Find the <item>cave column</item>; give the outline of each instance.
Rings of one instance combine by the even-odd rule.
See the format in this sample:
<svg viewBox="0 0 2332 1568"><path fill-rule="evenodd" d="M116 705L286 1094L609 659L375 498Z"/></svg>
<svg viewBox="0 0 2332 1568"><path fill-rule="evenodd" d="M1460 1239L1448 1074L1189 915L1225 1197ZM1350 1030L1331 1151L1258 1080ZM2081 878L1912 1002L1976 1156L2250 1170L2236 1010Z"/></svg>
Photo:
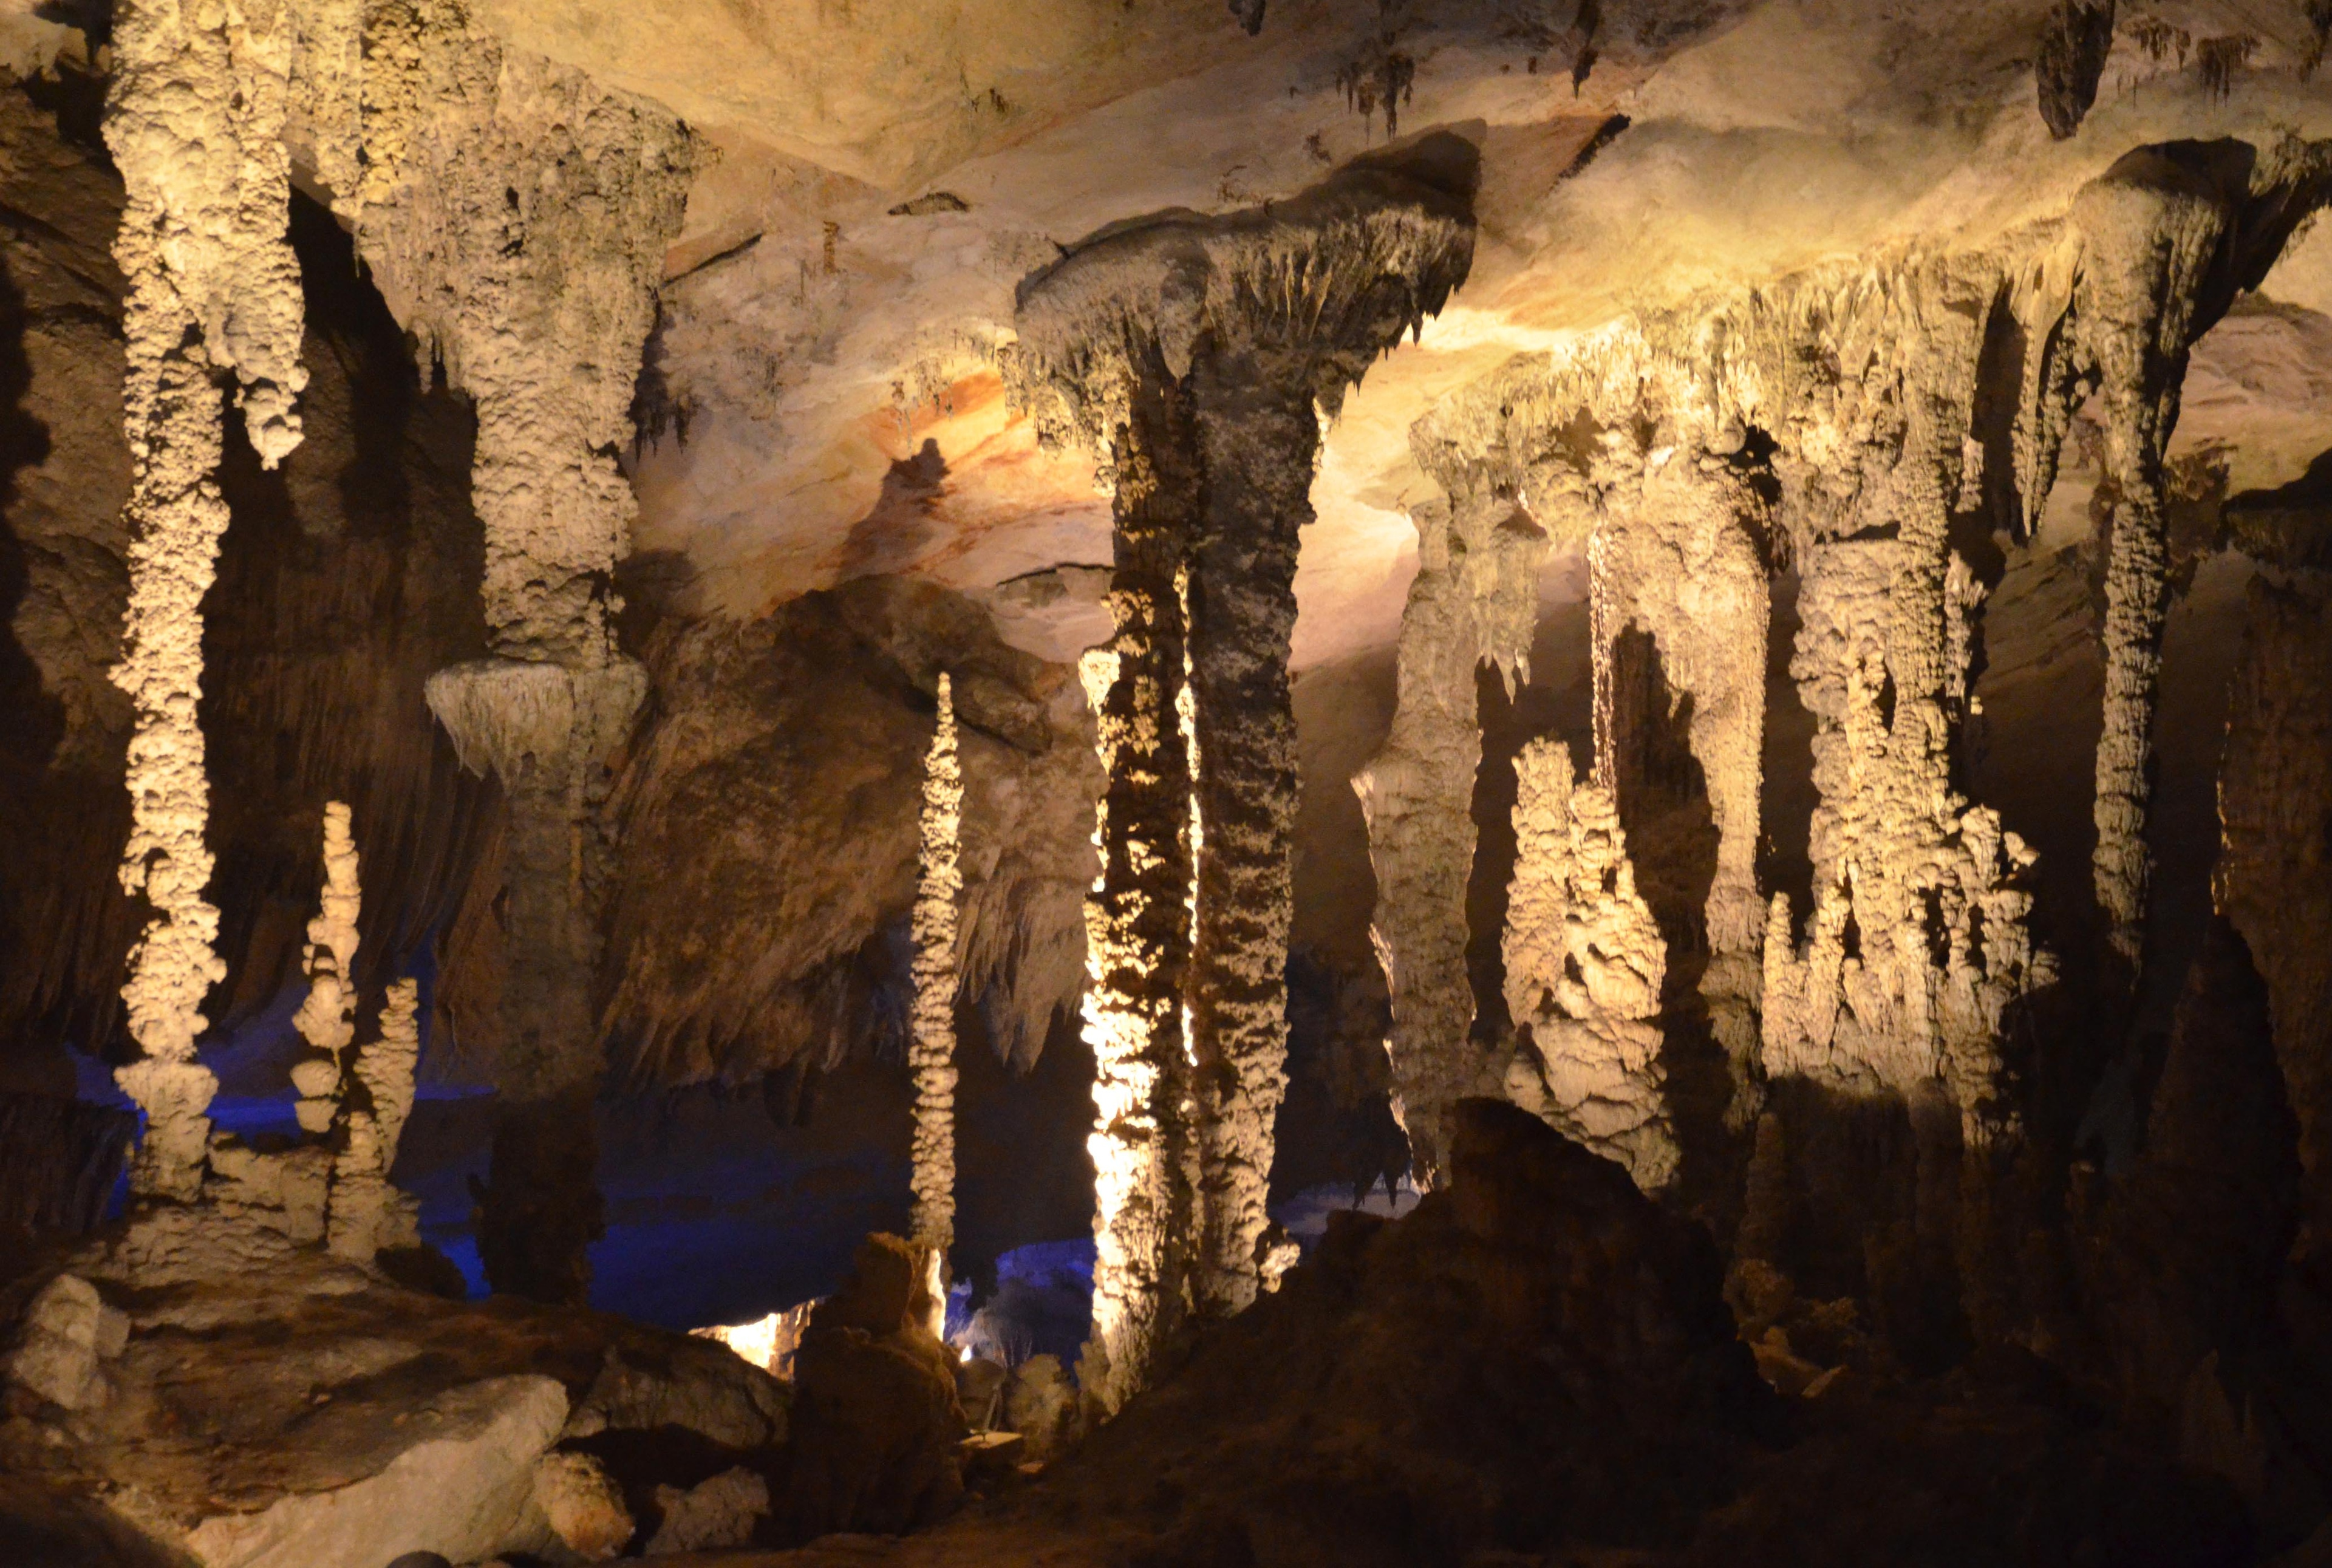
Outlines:
<svg viewBox="0 0 2332 1568"><path fill-rule="evenodd" d="M1184 713L1186 564L1197 492L1189 400L1149 341L1127 345L1122 405L1109 439L1115 467L1112 640L1086 656L1083 669L1108 784L1097 809L1095 841L1102 866L1086 909L1088 983L1084 1006L1085 1037L1095 1056L1095 1128L1087 1143L1096 1171L1095 1264L1092 1339L1078 1374L1086 1397L1112 1413L1145 1383L1157 1343L1179 1320L1184 1289L1176 1250L1188 1246L1191 1221L1187 1135L1190 1068L1183 1003L1190 946L1192 776Z"/></svg>
<svg viewBox="0 0 2332 1568"><path fill-rule="evenodd" d="M1623 790L1620 753L1641 726L1674 716L1637 712L1649 694L1617 690L1613 644L1630 625L1648 632L1658 652L1662 702L1690 704L1686 744L1699 767L1716 839L1712 875L1700 909L1661 913L1701 938L1698 991L1733 1077L1728 1123L1745 1126L1757 1106L1758 1009L1765 910L1755 883L1761 815L1765 662L1771 605L1765 541L1771 524L1764 469L1747 454L1743 433L1737 425L1719 434L1684 435L1667 429L1649 452L1605 454L1606 513L1590 545L1599 780ZM1658 841L1648 838L1638 853L1657 853Z"/></svg>
<svg viewBox="0 0 2332 1568"><path fill-rule="evenodd" d="M921 818L918 888L913 918L914 991L910 1050L916 1087L913 1157L911 1238L933 1251L935 1265L941 1267L953 1240L955 1164L954 1104L958 1078L954 1012L958 988L959 902L962 885L959 859L962 788L951 675L942 671L938 679L938 715L925 766Z"/></svg>
<svg viewBox="0 0 2332 1568"><path fill-rule="evenodd" d="M1477 671L1487 658L1509 678L1528 676L1527 653L1535 621L1537 575L1547 536L1484 478L1452 474L1446 485L1452 499L1421 503L1411 514L1419 533L1419 568L1404 613L1398 654L1397 703L1386 744L1355 781L1367 817L1378 896L1372 927L1392 999L1387 1047L1399 1117L1410 1139L1416 1180L1429 1188L1446 1163L1450 1115L1458 1098L1482 1090L1489 1056L1468 1040L1477 1012L1468 962L1467 892L1477 847L1472 805L1482 753Z"/></svg>
<svg viewBox="0 0 2332 1568"><path fill-rule="evenodd" d="M1196 380L1198 435L1207 495L1189 579L1199 840L1190 1007L1200 1228L1193 1280L1199 1310L1218 1316L1242 1311L1258 1293L1276 1118L1285 1086L1287 938L1293 913L1292 833L1298 796L1295 734L1288 664L1295 609L1294 585L1301 527L1314 516L1308 500L1319 436L1309 382L1273 384L1243 355L1203 363Z"/></svg>
<svg viewBox="0 0 2332 1568"><path fill-rule="evenodd" d="M215 1078L195 1059L205 995L225 973L214 947L219 916L205 896L214 860L205 842L208 798L200 701L204 596L211 585L228 510L215 481L223 445L224 378L233 373L251 445L271 470L297 445L303 303L297 263L286 240L289 159L281 141L293 30L288 10L225 2L198 11L163 0L132 0L116 8L105 136L124 183L125 206L114 253L129 287L125 305L125 424L133 472L126 518L133 540L122 658L110 678L131 697L136 717L126 765L133 823L119 874L126 892L144 894L154 913L133 950L124 994L130 1031L145 1055L116 1075L147 1121L130 1180L137 1196L192 1202L202 1191Z"/></svg>
<svg viewBox="0 0 2332 1568"><path fill-rule="evenodd" d="M1116 470L1115 639L1087 668L1109 779L1098 837L1104 869L1089 913L1088 1036L1097 1056L1095 1350L1105 1410L1146 1382L1154 1350L1180 1314L1233 1314L1278 1275L1292 1250L1271 1238L1266 1208L1276 1117L1285 1088L1286 957L1295 775L1289 659L1298 536L1306 522L1322 419L1374 360L1439 308L1470 262L1472 149L1450 138L1424 139L1412 165L1368 161L1274 207L1218 218L1171 216L1100 234L1021 285L1015 376L1034 376Z"/></svg>

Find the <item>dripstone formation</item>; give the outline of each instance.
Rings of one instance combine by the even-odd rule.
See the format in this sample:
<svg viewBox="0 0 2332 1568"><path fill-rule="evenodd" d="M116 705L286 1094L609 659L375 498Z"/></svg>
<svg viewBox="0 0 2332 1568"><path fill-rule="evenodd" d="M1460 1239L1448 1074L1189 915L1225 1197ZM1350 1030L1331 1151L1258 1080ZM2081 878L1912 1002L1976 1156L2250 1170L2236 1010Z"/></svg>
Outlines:
<svg viewBox="0 0 2332 1568"><path fill-rule="evenodd" d="M1097 816L1103 868L1088 913L1087 1037L1097 1059L1095 1328L1084 1378L1086 1395L1113 1410L1146 1381L1151 1358L1183 1313L1227 1315L1248 1305L1274 1266L1265 1236L1273 1123L1284 1089L1290 837L1296 785L1287 667L1295 559L1324 411L1462 280L1470 253L1471 148L1429 138L1405 160L1360 163L1293 202L1212 220L1167 217L1095 237L1022 285L1019 315L1026 379L1061 402L1064 421L1104 452L1115 496L1114 637L1085 666L1110 783Z"/></svg>

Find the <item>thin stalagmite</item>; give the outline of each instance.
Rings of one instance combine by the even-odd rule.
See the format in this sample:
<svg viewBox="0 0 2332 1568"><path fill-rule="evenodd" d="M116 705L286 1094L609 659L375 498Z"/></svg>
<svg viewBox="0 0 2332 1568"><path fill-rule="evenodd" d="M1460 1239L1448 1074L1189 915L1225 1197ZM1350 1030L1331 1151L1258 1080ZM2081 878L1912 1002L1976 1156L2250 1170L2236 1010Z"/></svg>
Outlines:
<svg viewBox="0 0 2332 1568"><path fill-rule="evenodd" d="M337 1111L345 1055L355 1036L356 995L354 971L361 904L358 855L350 833L351 813L345 802L328 802L323 812L322 856L325 872L318 917L310 923L303 962L311 988L292 1021L311 1053L293 1066L292 1079L301 1095L295 1109L302 1130L313 1135L330 1131Z"/></svg>
<svg viewBox="0 0 2332 1568"><path fill-rule="evenodd" d="M910 1063L916 1086L913 1155L911 1238L944 1257L953 1239L955 1167L954 1120L959 906L962 885L959 855L963 794L951 676L942 671L938 679L938 714L923 776L918 887L913 919L914 996L910 1040Z"/></svg>

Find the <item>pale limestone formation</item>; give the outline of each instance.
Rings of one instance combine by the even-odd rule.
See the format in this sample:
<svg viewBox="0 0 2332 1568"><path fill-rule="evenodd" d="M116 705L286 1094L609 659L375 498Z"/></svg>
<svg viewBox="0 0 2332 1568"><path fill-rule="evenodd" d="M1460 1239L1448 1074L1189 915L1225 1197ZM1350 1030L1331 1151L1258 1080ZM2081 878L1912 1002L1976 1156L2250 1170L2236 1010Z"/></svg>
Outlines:
<svg viewBox="0 0 2332 1568"><path fill-rule="evenodd" d="M1087 1037L1097 1056L1095 1328L1081 1382L1101 1410L1113 1410L1147 1379L1151 1356L1185 1304L1204 1315L1236 1313L1260 1289L1273 1123L1284 1088L1285 943L1291 908L1289 840L1296 795L1287 666L1295 558L1319 437L1319 420L1377 355L1438 308L1470 258L1471 149L1449 138L1428 138L1402 163L1362 161L1291 203L1209 219L1177 214L1104 232L1022 285L1015 378L1055 433L1074 432L1100 450L1115 493L1116 569L1110 596L1116 636L1085 670L1110 780L1096 834L1104 865L1088 917Z"/></svg>
<svg viewBox="0 0 2332 1568"><path fill-rule="evenodd" d="M311 988L292 1021L311 1052L292 1066L292 1079L301 1095L295 1109L302 1130L320 1135L330 1129L338 1109L344 1055L354 1038L356 998L353 963L359 939L358 925L361 904L358 855L352 839L350 809L344 802L328 802L323 812L323 860L325 874L319 916L309 923L302 964Z"/></svg>
<svg viewBox="0 0 2332 1568"><path fill-rule="evenodd" d="M1668 723L1688 703L1687 744L1700 770L1717 837L1715 866L1703 908L1672 914L1702 938L1693 945L1706 955L1697 985L1713 1035L1731 1064L1734 1093L1726 1119L1742 1126L1756 1111L1760 958L1766 914L1757 886L1767 637L1770 505L1760 487L1772 477L1745 448L1746 434L1737 421L1718 431L1606 432L1596 470L1600 520L1591 545L1591 607L1598 731L1596 777L1616 789L1630 773L1620 754L1644 726ZM1649 636L1671 712L1647 713L1621 702L1612 675L1615 640L1632 627Z"/></svg>
<svg viewBox="0 0 2332 1568"><path fill-rule="evenodd" d="M2015 451L2028 518L2044 504L2071 416L2092 393L2101 405L2113 522L2107 585L2105 722L2096 760L2094 876L2121 983L2133 984L2141 961L2148 868L2145 836L2151 740L2167 591L2168 544L2164 454L2174 428L2191 347L2243 290L2258 286L2299 225L2332 196L2332 144L2288 138L2262 151L2234 140L2136 149L2080 191L2055 244L2020 281L2040 351L2030 357Z"/></svg>
<svg viewBox="0 0 2332 1568"><path fill-rule="evenodd" d="M1510 496L1453 474L1449 503L1426 502L1411 511L1419 536L1419 567L1404 612L1398 663L1398 707L1383 749L1353 781L1368 821L1378 892L1374 926L1392 999L1392 1025L1386 1047L1393 1075L1395 1112L1410 1140L1413 1169L1422 1187L1436 1182L1448 1144L1448 1120L1458 1099L1482 1091L1496 1065L1491 1052L1470 1039L1476 1009L1467 961L1466 896L1477 841L1471 809L1481 751L1476 683L1481 664L1494 664L1509 686L1529 677L1528 655L1537 605L1537 578L1548 535Z"/></svg>
<svg viewBox="0 0 2332 1568"><path fill-rule="evenodd" d="M126 892L145 894L155 913L132 952L125 995L131 1032L146 1055L116 1076L148 1119L132 1180L139 1195L190 1201L200 1190L214 1077L194 1060L205 994L225 972L213 948L218 914L205 896L213 862L204 840L209 800L197 708L202 669L200 600L210 585L227 512L214 478L221 454L223 400L216 377L234 371L252 445L271 469L297 444L302 304L296 263L285 240L289 160L280 140L293 28L282 8L228 3L196 8L168 0L141 0L116 13L106 136L124 183L125 206L114 255L130 288L124 312L126 429L132 461L130 596L115 684L130 695L137 713L127 770L134 822L119 874Z"/></svg>
<svg viewBox="0 0 2332 1568"><path fill-rule="evenodd" d="M931 1248L941 1266L952 1241L954 1206L954 1095L958 1078L954 1012L958 986L959 902L962 885L959 857L963 788L958 756L955 713L951 676L941 672L938 681L938 717L924 770L918 885L913 920L914 997L909 1050L916 1088L912 1184L914 1194L911 1238Z"/></svg>
<svg viewBox="0 0 2332 1568"><path fill-rule="evenodd" d="M2044 505L2071 414L2092 388L2122 408L2111 465L2135 502L2117 523L2106 745L2100 751L2101 900L2117 921L2138 909L2144 750L2159 607L2160 461L2186 347L2260 276L2332 181L2332 147L2289 139L2262 152L2234 141L2140 149L2085 189L2064 216L2020 225L1971 251L1899 249L1622 320L1557 355L1524 356L1434 410L1414 437L1419 448L1477 457L1544 517L1581 496L1610 520L1632 503L1625 462L1675 445L1698 473L1739 429L1767 440L1777 504L1773 554L1793 556L1804 578L1794 673L1816 719L1815 907L1802 940L1784 907L1770 911L1763 947L1760 1058L1766 1074L1800 1074L1864 1091L1943 1087L1972 1142L1986 1143L2015 1120L1999 1099L1997 1029L2004 1009L2054 975L2025 932L2031 853L1992 811L1966 801L1951 784L1983 586L1949 545L1951 517L1993 508L2028 528ZM1756 943L1738 929L1755 805L1734 781L1755 731L1693 737L1724 844L1710 915L1712 1021L1729 1037L1750 989L1737 971ZM2030 342L2020 408L1977 414L1989 344ZM1620 613L1621 550L1600 540L1600 647ZM1743 633L1756 596L1749 570L1710 559L1695 576L1741 584ZM1624 729L1601 671L1599 732ZM1744 657L1708 692L1711 708L1751 667ZM1757 513L1739 497L1728 503L1746 537Z"/></svg>
<svg viewBox="0 0 2332 1568"><path fill-rule="evenodd" d="M1659 1015L1668 951L1649 906L1639 894L1611 791L1603 785L1576 782L1569 748L1558 740L1540 740L1524 748L1515 761L1518 789L1514 816L1518 848L1503 942L1506 1000L1517 1035L1517 1050L1504 1073L1507 1097L1574 1140L1624 1164L1645 1192L1658 1192L1676 1177L1679 1150L1664 1095Z"/></svg>
<svg viewBox="0 0 2332 1568"><path fill-rule="evenodd" d="M333 1164L327 1230L328 1246L335 1255L364 1262L387 1248L410 1248L419 1243L417 1200L391 1185L390 1177L402 1132L413 1104L419 1042L417 982L406 978L389 986L380 1018L379 1037L356 1050L352 1075L362 1094L350 1096L342 1116L342 1141Z"/></svg>

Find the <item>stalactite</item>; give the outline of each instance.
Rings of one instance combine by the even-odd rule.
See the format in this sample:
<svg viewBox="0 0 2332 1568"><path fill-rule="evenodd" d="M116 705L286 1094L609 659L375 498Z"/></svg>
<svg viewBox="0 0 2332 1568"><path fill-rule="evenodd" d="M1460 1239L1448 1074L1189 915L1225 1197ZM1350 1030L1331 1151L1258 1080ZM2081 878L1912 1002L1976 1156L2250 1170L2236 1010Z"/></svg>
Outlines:
<svg viewBox="0 0 2332 1568"><path fill-rule="evenodd" d="M1484 1089L1496 1063L1470 1037L1476 1008L1467 962L1467 891L1477 843L1471 810L1481 748L1476 679L1485 660L1526 680L1536 610L1538 570L1549 543L1546 535L1514 501L1453 475L1452 502L1420 504L1412 513L1419 539L1419 566L1405 608L1399 651L1397 706L1385 746L1354 781L1366 815L1379 891L1374 926L1392 1000L1392 1026L1387 1043L1397 1114L1411 1143L1413 1172L1421 1186L1435 1185L1448 1148L1448 1119L1458 1099Z"/></svg>
<svg viewBox="0 0 2332 1568"><path fill-rule="evenodd" d="M1515 761L1518 792L1513 817L1519 845L1503 941L1507 1005L1522 1041L1504 1076L1508 1097L1566 1134L1625 1165L1642 1189L1655 1193L1674 1180L1679 1152L1664 1095L1658 1018L1668 951L1637 884L1612 794L1601 785L1575 783L1570 749L1560 741L1540 740L1525 747Z"/></svg>
<svg viewBox="0 0 2332 1568"><path fill-rule="evenodd" d="M916 1088L912 1187L915 1196L910 1230L912 1239L932 1249L942 1261L953 1238L955 1164L954 1120L958 923L962 879L958 865L963 787L958 760L955 714L951 677L942 671L938 679L938 717L923 774L919 880L913 914L914 992L910 1051Z"/></svg>
<svg viewBox="0 0 2332 1568"><path fill-rule="evenodd" d="M197 711L202 670L200 600L212 581L227 511L214 479L222 451L223 397L214 374L235 371L251 445L272 469L299 441L292 404L306 379L298 364L302 311L297 264L284 239L289 159L280 141L292 31L287 13L228 3L199 12L161 0L141 0L117 12L106 137L124 181L125 208L114 253L129 287L124 318L126 427L132 462L130 593L121 662L110 674L137 708L127 771L134 820L120 874L127 893L144 893L156 913L132 951L124 1002L144 1058L118 1071L118 1080L148 1117L132 1182L139 1194L189 1202L200 1193L215 1079L194 1060L205 993L225 972L213 949L219 916L205 896L214 864L204 841L209 795Z"/></svg>
<svg viewBox="0 0 2332 1568"><path fill-rule="evenodd" d="M1097 715L1110 783L1101 818L1102 879L1089 910L1087 1036L1097 1057L1095 1332L1081 1380L1104 1411L1143 1384L1158 1344L1185 1305L1209 1315L1239 1311L1284 1254L1269 1236L1264 1205L1285 1050L1285 972L1295 776L1286 665L1295 557L1319 438L1315 406L1333 410L1374 358L1438 308L1470 261L1471 148L1431 137L1404 158L1357 165L1294 201L1215 220L1176 215L1098 236L1022 285L1015 376L1048 430L1076 435L1106 452L1117 497L1114 664ZM1197 772L1179 729L1186 635ZM1191 908L1193 812L1206 823ZM1188 628L1176 577L1187 569Z"/></svg>
<svg viewBox="0 0 2332 1568"><path fill-rule="evenodd" d="M354 959L359 942L358 925L361 905L358 856L351 837L351 812L344 802L328 802L323 812L322 857L325 872L319 917L310 923L302 965L311 980L311 990L292 1021L311 1052L292 1067L292 1079L301 1095L295 1110L301 1128L313 1135L330 1131L338 1107L344 1055L355 1036Z"/></svg>

